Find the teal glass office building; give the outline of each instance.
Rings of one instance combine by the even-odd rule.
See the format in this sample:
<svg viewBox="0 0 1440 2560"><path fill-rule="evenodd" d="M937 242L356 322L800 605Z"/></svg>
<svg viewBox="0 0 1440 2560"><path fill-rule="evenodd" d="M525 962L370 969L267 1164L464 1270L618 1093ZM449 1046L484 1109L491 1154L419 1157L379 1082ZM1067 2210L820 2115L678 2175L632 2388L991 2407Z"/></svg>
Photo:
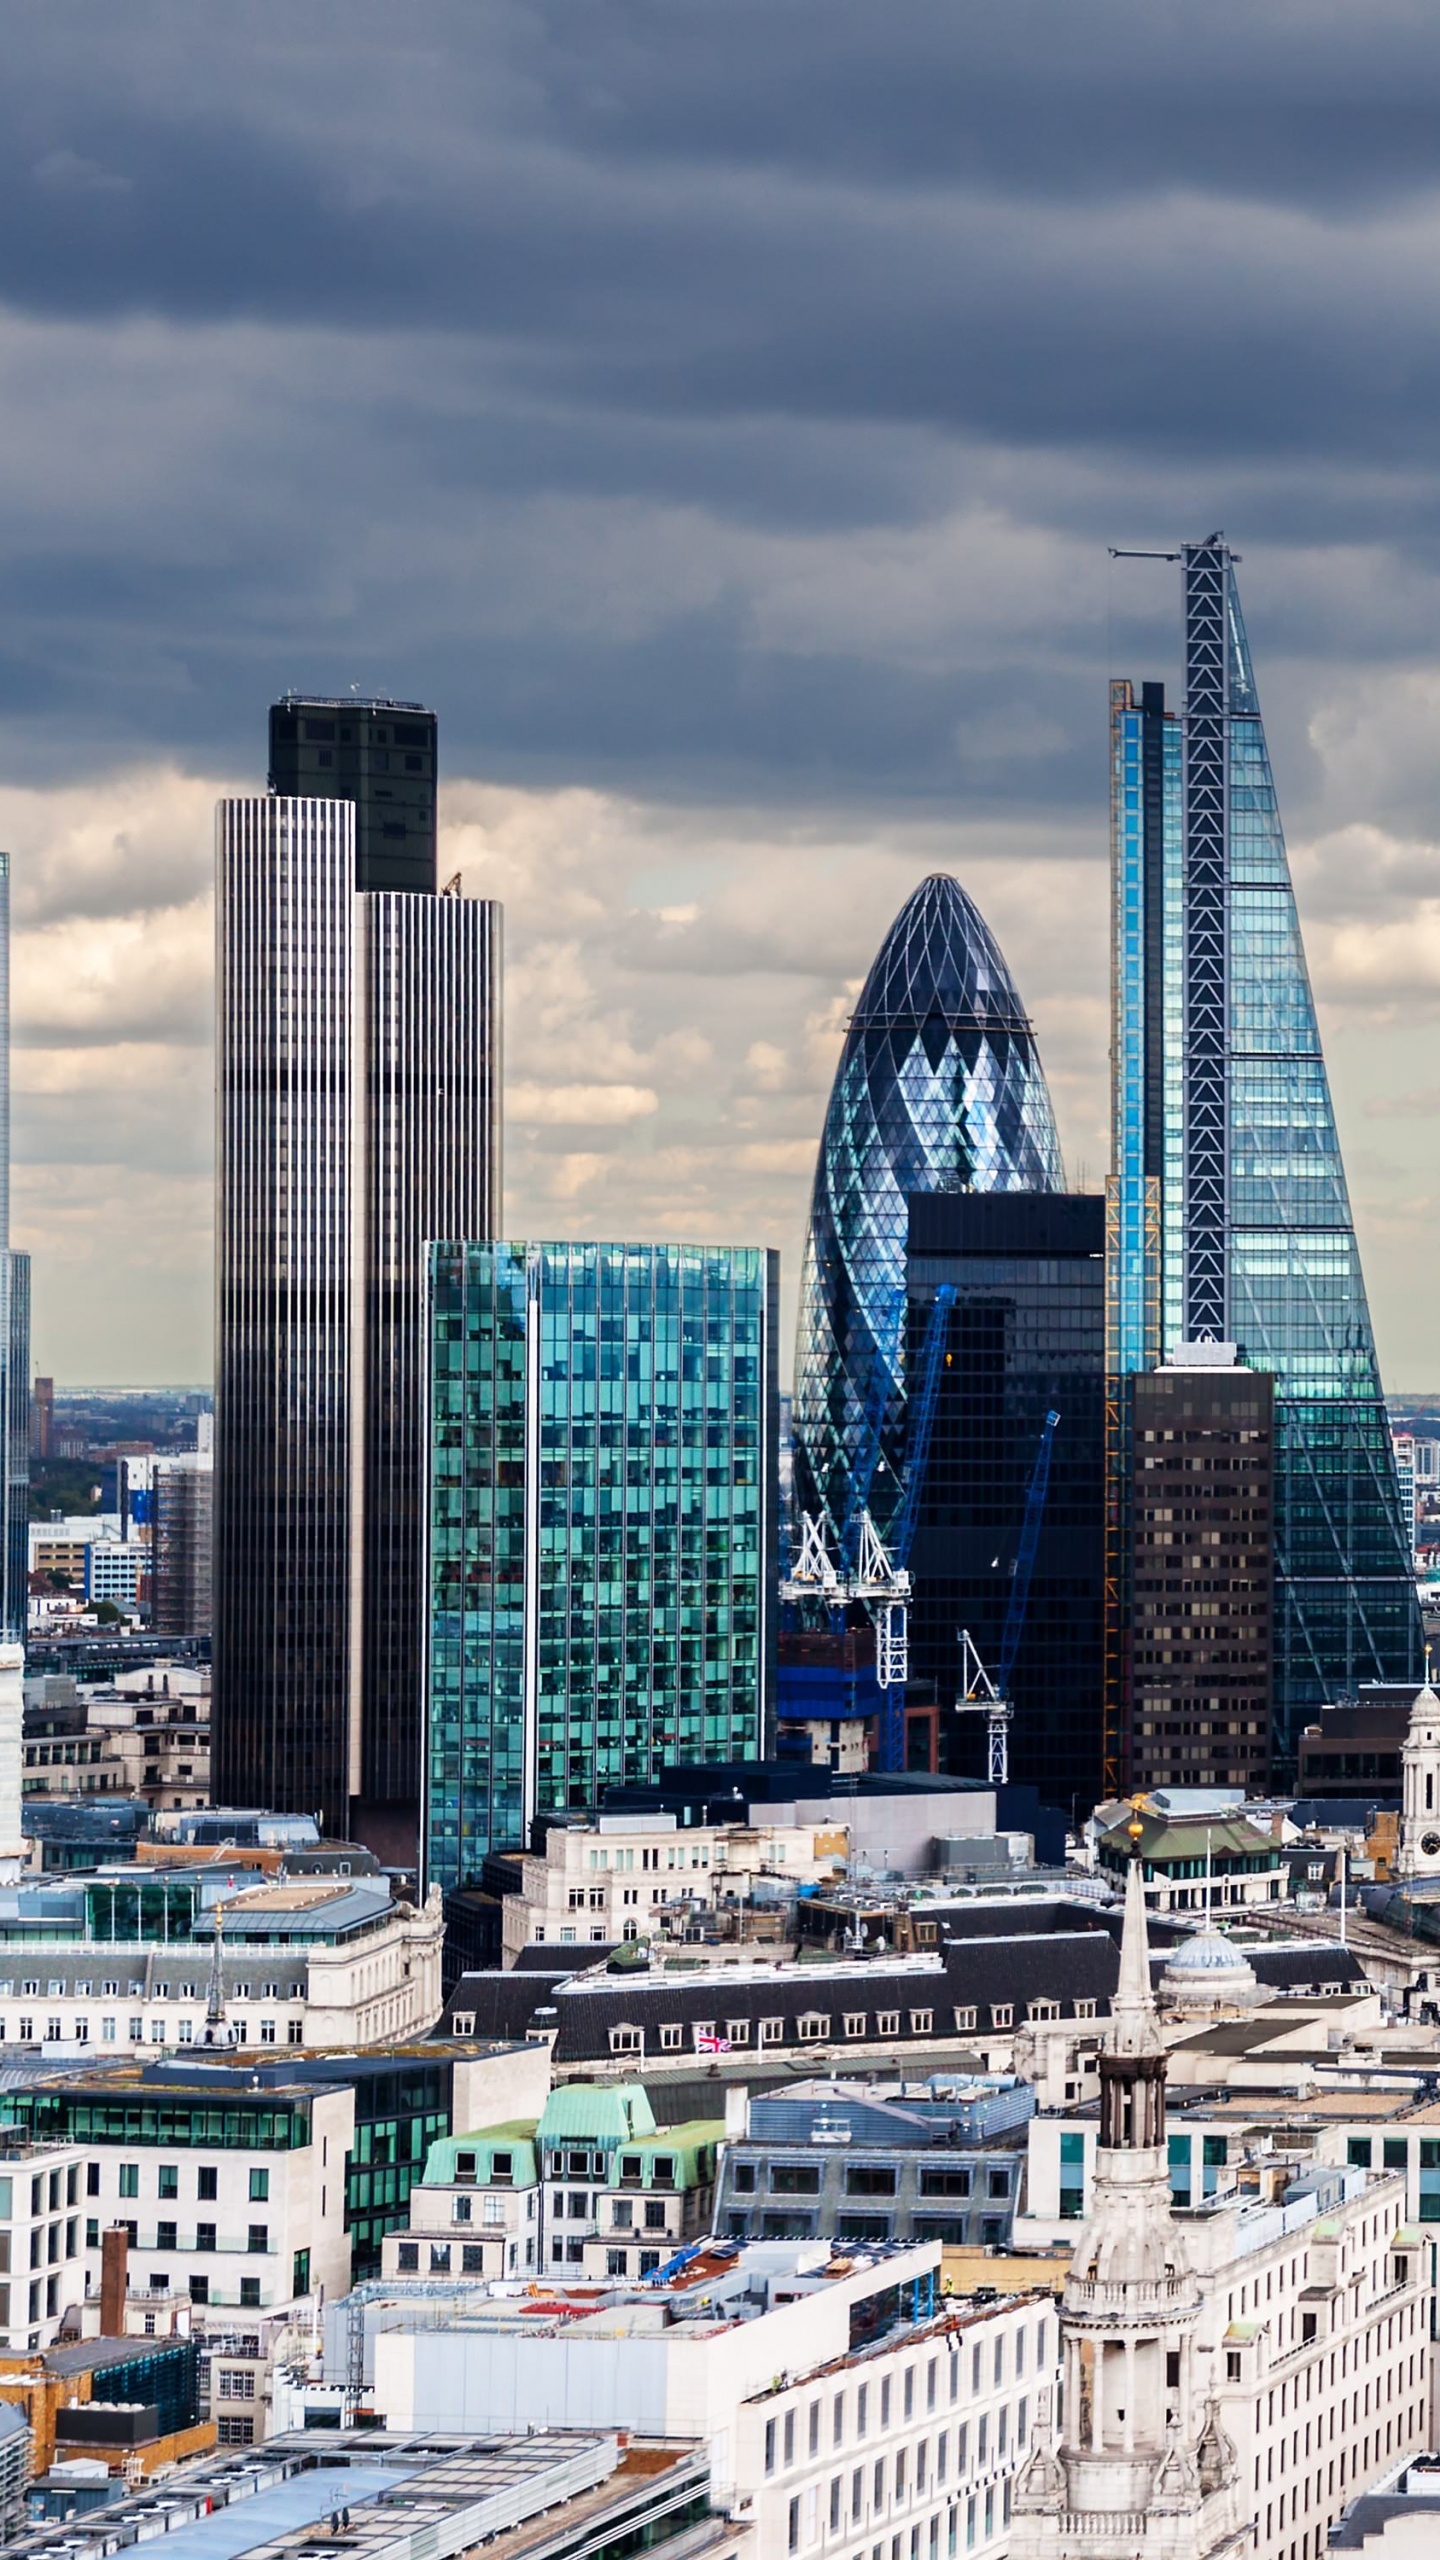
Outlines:
<svg viewBox="0 0 1440 2560"><path fill-rule="evenodd" d="M1186 690L1180 715L1166 709L1163 685L1111 685L1113 956L1113 1169L1110 1190L1109 1369L1120 1376L1146 1368L1185 1340L1233 1340L1248 1363L1276 1380L1275 1745L1281 1771L1293 1767L1299 1732L1322 1702L1354 1693L1359 1683L1417 1678L1423 1652L1420 1622L1363 1277L1231 551L1219 534L1181 550Z"/></svg>
<svg viewBox="0 0 1440 2560"><path fill-rule="evenodd" d="M509 1242L439 1243L430 1255L429 1647L424 1829L426 1880L447 1890L476 1880L489 1850L524 1843L535 1812L596 1810L609 1784L650 1780L663 1766L757 1759L772 1736L778 1540L777 1256L756 1247Z"/></svg>

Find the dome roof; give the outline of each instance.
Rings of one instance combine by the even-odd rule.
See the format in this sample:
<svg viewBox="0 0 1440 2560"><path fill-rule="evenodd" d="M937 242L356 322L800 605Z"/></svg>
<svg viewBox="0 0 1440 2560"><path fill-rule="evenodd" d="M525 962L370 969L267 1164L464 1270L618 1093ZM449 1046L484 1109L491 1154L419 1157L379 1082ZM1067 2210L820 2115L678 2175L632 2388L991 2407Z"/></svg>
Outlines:
<svg viewBox="0 0 1440 2560"><path fill-rule="evenodd" d="M1160 1978L1161 2004L1173 2009L1204 2011L1253 2008L1266 1995L1245 1955L1208 1921L1168 1956Z"/></svg>
<svg viewBox="0 0 1440 2560"><path fill-rule="evenodd" d="M1164 1968L1165 1978L1177 1973L1187 1975L1225 1973L1245 1975L1254 1980L1253 1971L1244 1955L1219 1931L1209 1928L1197 1932L1174 1950Z"/></svg>

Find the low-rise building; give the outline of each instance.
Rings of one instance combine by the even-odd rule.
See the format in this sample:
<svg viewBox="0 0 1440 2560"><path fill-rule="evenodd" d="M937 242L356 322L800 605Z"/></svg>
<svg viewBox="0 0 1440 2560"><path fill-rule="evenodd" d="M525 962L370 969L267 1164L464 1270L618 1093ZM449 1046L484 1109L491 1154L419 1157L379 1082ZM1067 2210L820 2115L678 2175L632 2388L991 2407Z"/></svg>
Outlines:
<svg viewBox="0 0 1440 2560"><path fill-rule="evenodd" d="M692 2067L698 2053L730 2064L802 2061L811 2071L879 2062L888 2072L915 2073L956 2064L967 2070L1009 2068L1017 2031L1037 2024L1056 2030L1058 2043L1077 2052L1096 2043L1116 1977L1116 1945L1102 1924L1067 1931L954 1940L933 1954L854 1956L828 1963L736 1963L681 1970L654 1966L621 1971L604 1967L558 1977L515 1972L465 1975L447 2002L439 2034L543 2033L553 2040L556 2066L575 2074L610 2076ZM1083 2094L1078 2063L1071 2094Z"/></svg>
<svg viewBox="0 0 1440 2560"><path fill-rule="evenodd" d="M1144 1806L1138 1815L1147 1905L1152 1913L1200 1911L1209 1902L1228 1910L1280 1902L1285 1894L1281 1846L1240 1810L1199 1814L1163 1812ZM1122 1880L1134 1845L1128 1819L1102 1834L1097 1847L1097 1867L1117 1883Z"/></svg>
<svg viewBox="0 0 1440 2560"><path fill-rule="evenodd" d="M145 1863L0 1888L0 2043L75 2052L223 2045L243 2049L360 2047L424 2034L440 2010L442 1915L437 1893L418 1911L381 1876L278 1877L257 1883L245 1868Z"/></svg>
<svg viewBox="0 0 1440 2560"><path fill-rule="evenodd" d="M54 2344L68 2318L81 2306L98 2276L99 2240L90 2238L84 2198L87 2157L84 2147L70 2139L33 2141L15 2127L0 2127L0 2354L44 2351Z"/></svg>
<svg viewBox="0 0 1440 2560"><path fill-rule="evenodd" d="M384 2276L489 2277L540 2274L596 2279L650 2275L680 2248L712 2230L717 2152L724 2133L723 2119L657 2126L645 2089L635 2083L609 2087L579 2084L552 2091L539 2120L518 2120L447 2139L432 2146L422 2181L411 2191L409 2227L386 2238L382 2266Z"/></svg>
<svg viewBox="0 0 1440 2560"><path fill-rule="evenodd" d="M909 2240L1002 2249L1008 2243L1025 2165L1025 2132L1035 2106L1033 2088L1016 2080L943 2081L874 2086L817 2079L780 2091L735 2092L737 2120L725 2143L714 2228L728 2239L827 2238L863 2247Z"/></svg>
<svg viewBox="0 0 1440 2560"><path fill-rule="evenodd" d="M736 2524L753 2527L760 2555L887 2548L896 2536L919 2556L1003 2552L1014 2473L1051 2427L1058 2374L1056 2313L1050 2296L939 2302L939 2245L838 2256L823 2242L710 2246L645 2281L556 2288L549 2298L517 2297L513 2286L459 2306L452 2295L433 2307L376 2289L358 2305L327 2309L325 2377L396 2427L423 2413L431 2426L479 2431L555 2423L555 2412L585 2406L595 2423L708 2443L715 2499Z"/></svg>
<svg viewBox="0 0 1440 2560"><path fill-rule="evenodd" d="M286 2435L267 2445L263 2461L236 2449L193 2464L140 2492L93 2512L68 2507L60 2481L49 2515L11 2547L26 2560L108 2560L108 2554L178 2532L187 2560L243 2560L253 2551L270 2560L307 2560L332 2544L349 2560L402 2560L418 2552L460 2554L481 2550L492 2560L568 2560L581 2548L590 2560L625 2560L637 2550L688 2559L735 2538L710 2499L705 2448L687 2442L619 2441L613 2433L573 2427L484 2442L428 2428L405 2436L377 2429Z"/></svg>
<svg viewBox="0 0 1440 2560"><path fill-rule="evenodd" d="M25 1683L25 1793L28 1799L116 1794L172 1811L209 1806L209 1667L160 1658L138 1669L117 1672L110 1682L80 1682L71 1673L37 1673ZM94 1560L122 1551L96 1547L86 1551Z"/></svg>
<svg viewBox="0 0 1440 2560"><path fill-rule="evenodd" d="M548 1824L540 1851L522 1858L520 1890L502 1903L502 1961L511 1966L526 1945L608 1945L650 1937L684 1939L721 1917L729 1917L742 1937L758 1893L769 1910L792 1903L797 1886L830 1877L848 1858L848 1835L843 1825L756 1821L682 1827L674 1813L602 1814L593 1825Z"/></svg>
<svg viewBox="0 0 1440 2560"><path fill-rule="evenodd" d="M22 2411L30 2431L36 2472L50 2474L52 2465L75 2459L91 2466L102 2462L110 2475L145 2474L214 2450L217 2433L200 2406L198 2348L192 2337L138 2338L121 2335L67 2339L38 2353L0 2355L0 2400Z"/></svg>

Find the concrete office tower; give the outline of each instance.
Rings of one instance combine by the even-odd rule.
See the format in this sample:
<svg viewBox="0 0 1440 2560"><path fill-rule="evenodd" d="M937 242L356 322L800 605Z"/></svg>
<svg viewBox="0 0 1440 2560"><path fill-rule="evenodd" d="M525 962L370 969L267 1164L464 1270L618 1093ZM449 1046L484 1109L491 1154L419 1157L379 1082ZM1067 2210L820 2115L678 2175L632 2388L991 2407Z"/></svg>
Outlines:
<svg viewBox="0 0 1440 2560"><path fill-rule="evenodd" d="M1272 1703L1274 1408L1272 1377L1237 1363L1233 1345L1210 1342L1178 1347L1171 1363L1127 1380L1129 1439L1127 1689L1131 1707L1126 1780L1136 1788L1241 1786L1254 1795L1263 1792L1269 1777Z"/></svg>
<svg viewBox="0 0 1440 2560"><path fill-rule="evenodd" d="M218 1800L321 1812L332 1831L352 1826L395 1855L413 1847L421 1756L424 1241L437 1235L491 1232L499 1198L500 912L493 905L425 887L357 890L357 809L347 799L277 798L222 802L217 821L217 1357L214 1543L214 1761Z"/></svg>
<svg viewBox="0 0 1440 2560"><path fill-rule="evenodd" d="M1182 714L1167 713L1163 685L1111 684L1113 920L1113 1159L1110 1192L1111 1374L1122 1380L1191 1340L1233 1341L1242 1360L1275 1379L1275 1741L1282 1772L1293 1765L1300 1730L1325 1702L1366 1682L1414 1679L1420 1671L1420 1621L1360 1261L1230 548L1218 534L1182 548L1185 690ZM1124 1451L1112 1452L1112 1535L1118 1588ZM1124 1731L1116 1651L1108 1693L1114 1732Z"/></svg>
<svg viewBox="0 0 1440 2560"><path fill-rule="evenodd" d="M665 1765L756 1760L768 1749L772 1713L778 1538L776 1311L779 1257L752 1247L501 1242L437 1244L432 1253L430 1692L426 1811L426 1880L447 1889L477 1881L490 1849L524 1844L536 1810L595 1812L608 1785L653 1779Z"/></svg>

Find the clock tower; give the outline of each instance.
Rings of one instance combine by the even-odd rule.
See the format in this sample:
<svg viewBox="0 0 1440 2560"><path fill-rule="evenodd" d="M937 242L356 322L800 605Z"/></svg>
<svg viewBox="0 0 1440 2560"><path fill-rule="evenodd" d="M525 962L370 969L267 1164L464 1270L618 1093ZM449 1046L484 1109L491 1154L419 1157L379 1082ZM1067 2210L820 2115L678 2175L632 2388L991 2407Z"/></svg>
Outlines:
<svg viewBox="0 0 1440 2560"><path fill-rule="evenodd" d="M1440 1699L1427 1679L1413 1703L1407 1737L1402 1752L1402 1813L1394 1872L1398 1880L1408 1882L1440 1875Z"/></svg>

